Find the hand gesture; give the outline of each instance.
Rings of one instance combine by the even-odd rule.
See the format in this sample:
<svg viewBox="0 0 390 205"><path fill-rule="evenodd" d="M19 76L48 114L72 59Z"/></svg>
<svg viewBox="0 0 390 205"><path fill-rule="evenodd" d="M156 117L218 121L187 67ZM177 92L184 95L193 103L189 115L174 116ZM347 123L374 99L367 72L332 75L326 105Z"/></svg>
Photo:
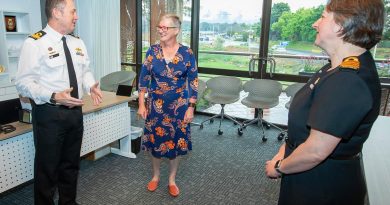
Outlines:
<svg viewBox="0 0 390 205"><path fill-rule="evenodd" d="M90 89L91 96L93 103L96 106L103 102L102 101L103 95L99 87L97 86L99 86L99 82L96 82Z"/></svg>
<svg viewBox="0 0 390 205"><path fill-rule="evenodd" d="M81 106L84 104L82 100L80 99L75 98L70 95L72 94L70 94L73 89L73 87L70 88L58 93L56 93L54 97L58 105L59 104L66 106L70 108L72 108L76 106Z"/></svg>

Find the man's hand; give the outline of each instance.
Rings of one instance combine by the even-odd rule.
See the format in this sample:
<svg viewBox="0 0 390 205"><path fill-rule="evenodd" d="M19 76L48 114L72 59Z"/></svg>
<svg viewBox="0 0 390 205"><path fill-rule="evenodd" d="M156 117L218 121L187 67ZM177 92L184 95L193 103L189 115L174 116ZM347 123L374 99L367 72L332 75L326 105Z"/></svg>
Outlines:
<svg viewBox="0 0 390 205"><path fill-rule="evenodd" d="M91 97L94 105L96 106L100 104L101 102L102 104L103 96L103 95L99 87L98 88L99 82L96 82L90 89Z"/></svg>
<svg viewBox="0 0 390 205"><path fill-rule="evenodd" d="M71 108L78 106L82 106L84 104L82 100L80 99L75 98L70 95L72 94L70 94L73 89L72 87L70 88L58 93L56 93L54 97L57 103L68 107Z"/></svg>

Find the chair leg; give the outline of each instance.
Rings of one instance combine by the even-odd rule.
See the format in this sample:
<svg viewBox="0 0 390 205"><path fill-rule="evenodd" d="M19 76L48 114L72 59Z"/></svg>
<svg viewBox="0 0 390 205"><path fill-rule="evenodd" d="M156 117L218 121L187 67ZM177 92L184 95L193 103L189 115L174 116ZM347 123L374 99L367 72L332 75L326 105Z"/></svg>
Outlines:
<svg viewBox="0 0 390 205"><path fill-rule="evenodd" d="M233 117L226 114L225 113L225 104L221 104L221 111L220 113L209 118L203 121L199 124L200 123L194 124L196 125L200 124L199 125L201 129L203 128L203 124L208 121L212 122L211 121L216 118L220 118L219 123L219 127L218 134L221 135L223 134L223 131L221 130L222 122L225 118L232 121L236 124L240 124L241 123L234 118Z"/></svg>
<svg viewBox="0 0 390 205"><path fill-rule="evenodd" d="M256 123L260 124L262 132L262 141L264 142L268 140L268 139L265 134L265 128L264 124L271 126L275 128L280 131L280 134L278 136L278 140L282 140L285 136L286 134L286 130L281 129L281 128L263 119L263 110L258 108L256 108L258 112L258 116L254 119L244 121L240 126L238 129L238 134L241 136L243 133L243 129L244 129L248 126Z"/></svg>

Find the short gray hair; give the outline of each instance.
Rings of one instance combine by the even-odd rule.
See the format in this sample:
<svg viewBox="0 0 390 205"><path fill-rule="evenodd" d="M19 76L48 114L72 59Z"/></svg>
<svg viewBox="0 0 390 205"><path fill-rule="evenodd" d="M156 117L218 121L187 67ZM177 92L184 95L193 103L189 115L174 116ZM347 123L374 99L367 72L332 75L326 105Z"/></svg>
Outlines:
<svg viewBox="0 0 390 205"><path fill-rule="evenodd" d="M164 19L168 19L174 24L172 25L178 28L181 28L181 22L180 17L174 14L167 14L163 15L160 19L160 21Z"/></svg>

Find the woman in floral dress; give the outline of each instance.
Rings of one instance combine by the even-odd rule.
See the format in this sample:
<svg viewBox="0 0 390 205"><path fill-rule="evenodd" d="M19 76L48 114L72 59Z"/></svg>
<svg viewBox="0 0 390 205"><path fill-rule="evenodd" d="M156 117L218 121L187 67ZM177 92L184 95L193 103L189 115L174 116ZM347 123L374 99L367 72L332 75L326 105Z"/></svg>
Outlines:
<svg viewBox="0 0 390 205"><path fill-rule="evenodd" d="M187 154L192 148L190 133L190 123L193 119L194 109L197 97L198 80L197 71L197 67L195 57L191 49L177 42L177 35L179 34L181 23L179 18L175 15L164 15L157 26L157 30L160 36L160 43L152 46L148 49L139 78L139 106L138 113L145 121L144 135L142 139L142 143L143 149L148 151L152 154L153 178L147 185L148 191L155 191L158 187L160 176L160 165L163 158L168 158L170 167L168 190L171 196L179 196L179 189L175 182L176 174L179 162L177 156ZM148 93L147 101L145 106L145 94Z"/></svg>

